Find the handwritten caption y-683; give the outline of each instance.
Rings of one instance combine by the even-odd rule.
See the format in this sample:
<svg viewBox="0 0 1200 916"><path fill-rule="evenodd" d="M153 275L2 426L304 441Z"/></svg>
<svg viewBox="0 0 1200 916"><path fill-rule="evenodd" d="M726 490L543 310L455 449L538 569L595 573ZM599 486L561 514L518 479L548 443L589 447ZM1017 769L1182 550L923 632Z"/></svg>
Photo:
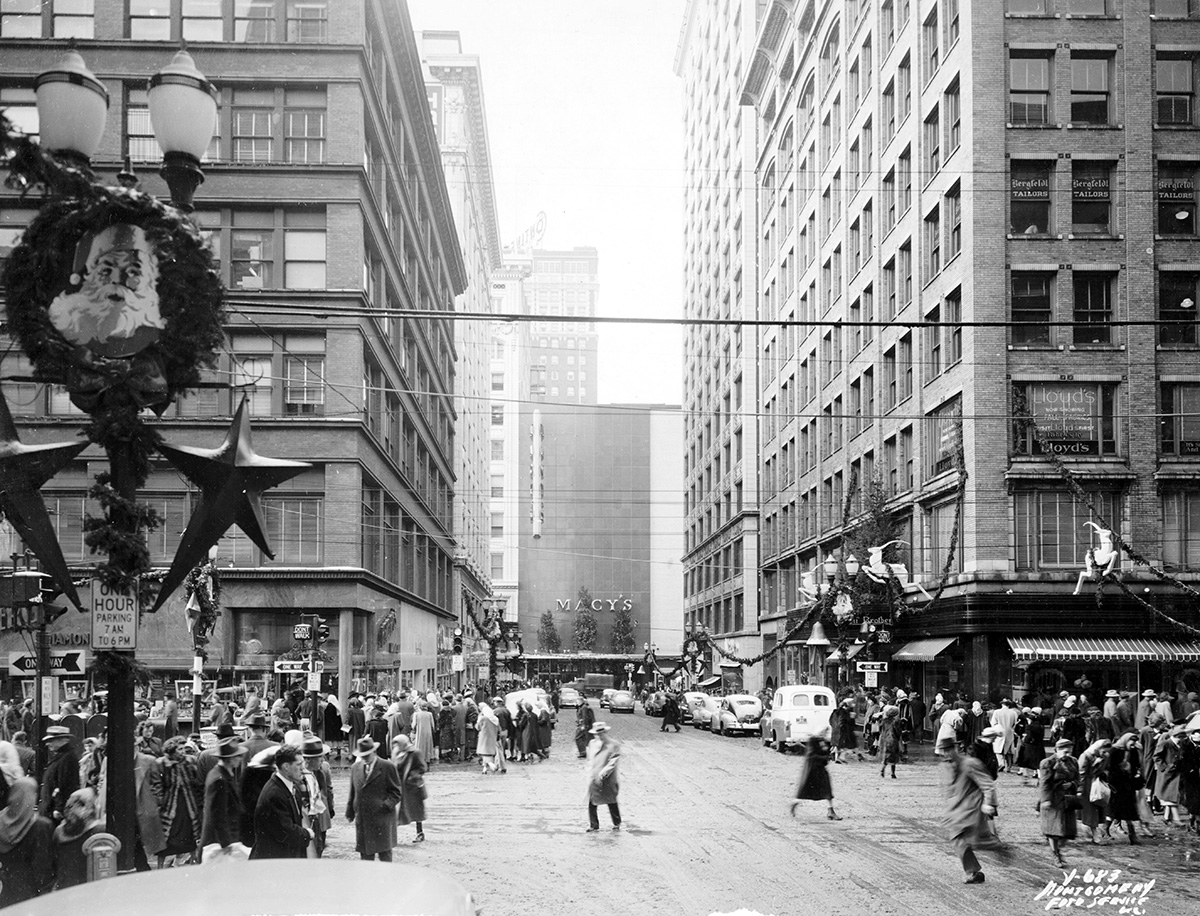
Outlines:
<svg viewBox="0 0 1200 916"><path fill-rule="evenodd" d="M1049 881L1035 897L1035 901L1045 901L1045 910L1072 908L1115 908L1118 914L1127 914L1131 916L1144 916L1146 899L1157 881L1133 881L1121 879L1122 872L1118 869L1088 869L1081 873L1077 868L1065 873L1061 881Z"/></svg>

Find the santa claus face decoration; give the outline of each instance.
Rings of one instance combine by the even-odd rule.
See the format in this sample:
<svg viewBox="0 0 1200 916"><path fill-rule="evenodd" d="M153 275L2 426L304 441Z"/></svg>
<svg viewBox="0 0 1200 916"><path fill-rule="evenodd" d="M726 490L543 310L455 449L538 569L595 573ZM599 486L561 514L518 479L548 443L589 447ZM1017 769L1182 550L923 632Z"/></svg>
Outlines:
<svg viewBox="0 0 1200 916"><path fill-rule="evenodd" d="M94 233L85 233L76 247L75 263L68 287L53 300L49 308L49 318L54 327L70 342L105 358L131 357L157 341L165 325L159 306L158 283L158 257L143 228L128 224L115 224Z"/></svg>

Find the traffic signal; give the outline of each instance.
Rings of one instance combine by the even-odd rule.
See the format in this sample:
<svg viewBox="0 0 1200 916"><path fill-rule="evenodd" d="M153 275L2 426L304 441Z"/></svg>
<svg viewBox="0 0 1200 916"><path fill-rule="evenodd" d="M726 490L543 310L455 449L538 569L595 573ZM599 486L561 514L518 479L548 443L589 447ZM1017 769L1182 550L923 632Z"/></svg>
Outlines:
<svg viewBox="0 0 1200 916"><path fill-rule="evenodd" d="M55 585L44 585L39 589L39 594L34 601L42 605L42 617L47 625L53 622L59 617L66 613L67 608L59 604L52 603L63 595L62 589Z"/></svg>
<svg viewBox="0 0 1200 916"><path fill-rule="evenodd" d="M302 623L293 625L293 640L303 642L310 640L312 635L311 625L306 623Z"/></svg>
<svg viewBox="0 0 1200 916"><path fill-rule="evenodd" d="M456 627L453 632L453 650L454 654L462 654L464 649L463 642L463 629L460 627Z"/></svg>
<svg viewBox="0 0 1200 916"><path fill-rule="evenodd" d="M316 639L316 644L320 645L327 641L331 635L331 631L329 625L319 618L314 618Z"/></svg>

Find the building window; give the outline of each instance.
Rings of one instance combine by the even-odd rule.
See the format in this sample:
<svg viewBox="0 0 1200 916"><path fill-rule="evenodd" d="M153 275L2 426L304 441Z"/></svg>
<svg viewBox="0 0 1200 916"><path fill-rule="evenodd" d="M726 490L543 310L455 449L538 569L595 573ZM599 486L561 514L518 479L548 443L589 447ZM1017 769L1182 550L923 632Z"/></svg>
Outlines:
<svg viewBox="0 0 1200 916"><path fill-rule="evenodd" d="M1050 57L1041 53L1019 52L1015 51L1010 53L1010 103L1009 120L1011 124L1024 126L1049 124L1050 118Z"/></svg>
<svg viewBox="0 0 1200 916"><path fill-rule="evenodd" d="M151 123L146 90L132 89L128 91L126 106L126 154L135 162L150 162L158 160L162 154L154 135Z"/></svg>
<svg viewBox="0 0 1200 916"><path fill-rule="evenodd" d="M963 353L962 304L961 289L956 289L944 300L942 311L943 320L946 324L944 337L945 343L945 361L947 368L962 361Z"/></svg>
<svg viewBox="0 0 1200 916"><path fill-rule="evenodd" d="M936 104L925 120L924 125L924 135L926 154L926 165L927 173L926 180L938 172L941 166L941 134L938 108Z"/></svg>
<svg viewBox="0 0 1200 916"><path fill-rule="evenodd" d="M944 94L945 134L945 154L947 158L961 146L961 96L960 85L957 78Z"/></svg>
<svg viewBox="0 0 1200 916"><path fill-rule="evenodd" d="M1197 343L1196 328L1196 298L1198 275L1193 273L1170 271L1159 271L1159 343L1167 345L1193 345Z"/></svg>
<svg viewBox="0 0 1200 916"><path fill-rule="evenodd" d="M1161 450L1163 454L1181 457L1200 457L1200 383L1171 383L1162 385Z"/></svg>
<svg viewBox="0 0 1200 916"><path fill-rule="evenodd" d="M284 115L284 140L285 158L287 162L307 164L324 162L326 114L326 94L324 90L288 89L286 93Z"/></svg>
<svg viewBox="0 0 1200 916"><path fill-rule="evenodd" d="M930 547L926 572L931 576L941 576L945 571L951 574L963 572L963 561L962 538L958 537L953 558L949 554L950 546L955 540L955 519L959 515L957 498L930 506L928 517Z"/></svg>
<svg viewBox="0 0 1200 916"><path fill-rule="evenodd" d="M913 292L913 267L911 238L902 243L898 251L899 291L899 308L902 312L912 300Z"/></svg>
<svg viewBox="0 0 1200 916"><path fill-rule="evenodd" d="M94 0L53 0L51 5L52 13L52 38L79 38L90 39L94 37ZM32 6L27 0L17 0L17 2L0 4L0 9L11 5L18 8ZM0 36L8 36L0 23Z"/></svg>
<svg viewBox="0 0 1200 916"><path fill-rule="evenodd" d="M1158 166L1157 189L1158 208L1157 231L1160 235L1196 235L1196 165L1192 163L1180 164L1160 162Z"/></svg>
<svg viewBox="0 0 1200 916"><path fill-rule="evenodd" d="M491 474L490 494L491 498L503 498L505 489L504 484L504 474Z"/></svg>
<svg viewBox="0 0 1200 916"><path fill-rule="evenodd" d="M925 331L925 338L927 381L936 378L943 370L942 329L940 325L940 308L936 306L924 317L928 325Z"/></svg>
<svg viewBox="0 0 1200 916"><path fill-rule="evenodd" d="M1091 162L1084 160L1075 160L1072 165L1072 233L1077 235L1088 234L1109 234L1111 230L1111 182L1112 164L1105 162Z"/></svg>
<svg viewBox="0 0 1200 916"><path fill-rule="evenodd" d="M224 37L222 7L220 0L182 0L181 9L182 38L188 41L221 41Z"/></svg>
<svg viewBox="0 0 1200 916"><path fill-rule="evenodd" d="M323 352L318 355L293 355L307 348L302 346L293 338L288 337L287 354L284 359L284 410L286 415L323 415L325 382L324 377L325 360ZM319 342L322 352L324 348L324 338L312 338Z"/></svg>
<svg viewBox="0 0 1200 916"><path fill-rule="evenodd" d="M1050 329L1048 323L1051 319L1053 273L1019 272L1014 271L1011 278L1011 316L1014 323L1011 329L1012 344L1016 346L1037 346L1050 344Z"/></svg>
<svg viewBox="0 0 1200 916"><path fill-rule="evenodd" d="M171 40L171 0L129 0L129 34L131 39L150 40Z"/></svg>
<svg viewBox="0 0 1200 916"><path fill-rule="evenodd" d="M1007 0L1007 12L1011 14L1020 15L1044 15L1046 12L1046 4L1047 0Z"/></svg>
<svg viewBox="0 0 1200 916"><path fill-rule="evenodd" d="M898 186L898 201L899 211L902 215L910 209L912 198L912 182L911 147L906 147L899 157L897 164Z"/></svg>
<svg viewBox="0 0 1200 916"><path fill-rule="evenodd" d="M1046 490L1019 491L1015 496L1016 546L1016 566L1018 570L1030 570L1060 568L1076 569L1088 550L1099 546L1095 530L1084 523L1094 520L1086 503L1068 491ZM1118 499L1112 493L1091 493L1088 499L1104 519L1120 519Z"/></svg>
<svg viewBox="0 0 1200 916"><path fill-rule="evenodd" d="M910 58L906 55L900 63L897 70L898 103L898 119L901 124L906 120L912 109L912 91Z"/></svg>
<svg viewBox="0 0 1200 916"><path fill-rule="evenodd" d="M264 162L272 161L274 137L272 123L274 112L274 92L270 90L238 89L233 92L233 105L231 116L232 157L236 162Z"/></svg>
<svg viewBox="0 0 1200 916"><path fill-rule="evenodd" d="M327 0L287 0L286 12L287 18L287 41L292 42L315 43L327 41Z"/></svg>
<svg viewBox="0 0 1200 916"><path fill-rule="evenodd" d="M1116 423L1116 384L1091 382L1014 382L1012 390L1014 417L1027 418L1033 422L1014 422L1014 453L1021 455L1041 455L1049 453L1065 457L1113 456L1117 454Z"/></svg>
<svg viewBox="0 0 1200 916"><path fill-rule="evenodd" d="M272 386L274 375L271 352L272 344L268 338L244 335L239 335L232 338L231 372L235 398L239 400L244 397L251 416L271 416L273 412Z"/></svg>
<svg viewBox="0 0 1200 916"><path fill-rule="evenodd" d="M503 405L492 404L491 407L491 425L496 426L501 426L504 424L505 416L505 409Z"/></svg>
<svg viewBox="0 0 1200 916"><path fill-rule="evenodd" d="M1152 0L1152 14L1159 18L1188 18L1190 0Z"/></svg>
<svg viewBox="0 0 1200 916"><path fill-rule="evenodd" d="M1105 125L1111 123L1110 98L1110 72L1113 61L1110 55L1072 53L1071 60L1072 87L1071 92L1071 122L1076 124L1093 125Z"/></svg>
<svg viewBox="0 0 1200 916"><path fill-rule="evenodd" d="M234 7L234 40L238 42L253 43L272 42L276 41L276 0L236 0Z"/></svg>
<svg viewBox="0 0 1200 916"><path fill-rule="evenodd" d="M1167 570L1174 571L1200 569L1200 491L1174 490L1163 494L1163 562Z"/></svg>
<svg viewBox="0 0 1200 916"><path fill-rule="evenodd" d="M493 580L503 579L504 575L504 556L502 552L494 552L490 554L490 575Z"/></svg>
<svg viewBox="0 0 1200 916"><path fill-rule="evenodd" d="M1043 235L1051 232L1051 199L1050 195L1052 163L1031 161L1012 161L1010 168L1010 233L1014 235Z"/></svg>
<svg viewBox="0 0 1200 916"><path fill-rule="evenodd" d="M1107 6L1108 0L1069 0L1069 7L1068 11L1071 15L1080 16L1102 16L1107 15Z"/></svg>
<svg viewBox="0 0 1200 916"><path fill-rule="evenodd" d="M927 254L926 261L926 280L930 279L938 274L941 269L941 222L940 207L936 205L926 216L924 222L925 238L924 243Z"/></svg>
<svg viewBox="0 0 1200 916"><path fill-rule="evenodd" d="M284 287L288 289L324 289L326 285L326 251L325 214L323 210L319 212L305 211L285 211L283 235L284 271Z"/></svg>
<svg viewBox="0 0 1200 916"><path fill-rule="evenodd" d="M926 70L924 75L926 83L937 71L940 64L940 40L937 9L934 7L925 21L923 27L923 35L926 52Z"/></svg>
<svg viewBox="0 0 1200 916"><path fill-rule="evenodd" d="M1073 276L1074 298L1074 314L1073 341L1076 346L1098 345L1111 343L1110 323L1113 316L1112 302L1115 278L1112 274L1076 272Z"/></svg>
<svg viewBox="0 0 1200 916"><path fill-rule="evenodd" d="M961 185L957 182L945 195L943 206L944 210L946 237L946 263L950 262L960 254L962 247L962 214Z"/></svg>
<svg viewBox="0 0 1200 916"><path fill-rule="evenodd" d="M1192 125L1194 116L1195 57L1188 55L1159 53L1156 58L1155 74L1156 92L1156 118L1159 125Z"/></svg>

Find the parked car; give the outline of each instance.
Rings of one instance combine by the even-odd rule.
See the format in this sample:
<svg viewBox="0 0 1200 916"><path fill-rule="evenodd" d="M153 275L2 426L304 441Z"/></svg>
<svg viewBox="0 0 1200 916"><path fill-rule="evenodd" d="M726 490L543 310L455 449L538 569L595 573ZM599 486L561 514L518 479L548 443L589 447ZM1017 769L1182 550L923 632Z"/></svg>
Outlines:
<svg viewBox="0 0 1200 916"><path fill-rule="evenodd" d="M772 744L783 754L790 747L799 747L810 737L815 735L828 739L831 735L829 720L836 704L835 695L829 688L812 685L789 685L778 688L773 695L770 711L763 716L761 722L762 741L764 746Z"/></svg>
<svg viewBox="0 0 1200 916"><path fill-rule="evenodd" d="M722 697L709 729L715 734L727 735L734 732L745 733L753 733L759 731L759 723L763 716L763 707L761 701L755 696L743 694L735 694Z"/></svg>
<svg viewBox="0 0 1200 916"><path fill-rule="evenodd" d="M645 713L649 716L660 717L664 715L664 709L668 700L668 695L662 691L655 691L648 694L643 704Z"/></svg>
<svg viewBox="0 0 1200 916"><path fill-rule="evenodd" d="M706 729L710 728L711 722L719 706L720 698L704 694L700 702L693 707L692 725L696 728Z"/></svg>
<svg viewBox="0 0 1200 916"><path fill-rule="evenodd" d="M635 701L632 693L626 690L616 690L609 699L609 703L608 707L611 713L624 712L634 714Z"/></svg>
<svg viewBox="0 0 1200 916"><path fill-rule="evenodd" d="M680 719L681 723L692 723L693 721L695 708L702 703L705 693L697 691L690 691L682 694L679 705L681 714Z"/></svg>
<svg viewBox="0 0 1200 916"><path fill-rule="evenodd" d="M579 707L583 705L585 701L579 691L572 687L561 687L559 693L559 704L560 708L567 707Z"/></svg>
<svg viewBox="0 0 1200 916"><path fill-rule="evenodd" d="M608 708L611 697L617 692L615 688L604 688L601 694L599 704L601 708Z"/></svg>

